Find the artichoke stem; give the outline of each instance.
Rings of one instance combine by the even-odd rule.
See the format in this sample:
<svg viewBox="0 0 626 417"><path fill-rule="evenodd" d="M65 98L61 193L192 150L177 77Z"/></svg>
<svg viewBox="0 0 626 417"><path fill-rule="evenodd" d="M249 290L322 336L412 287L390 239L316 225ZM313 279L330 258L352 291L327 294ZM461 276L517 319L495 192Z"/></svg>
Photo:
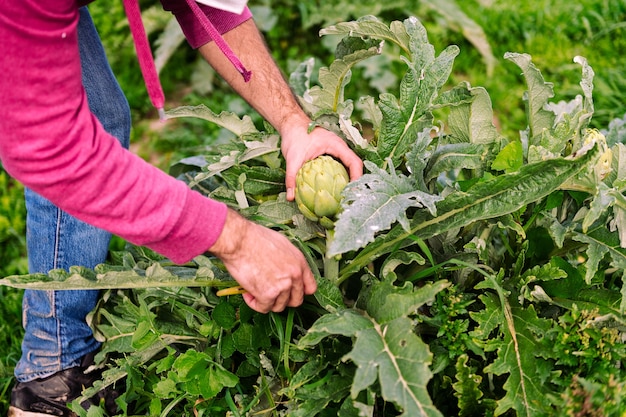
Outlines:
<svg viewBox="0 0 626 417"><path fill-rule="evenodd" d="M339 262L336 256L328 256L328 251L331 245L332 241L334 237L334 229L326 229L326 249L327 253L324 257L324 277L337 285L337 283L339 276Z"/></svg>

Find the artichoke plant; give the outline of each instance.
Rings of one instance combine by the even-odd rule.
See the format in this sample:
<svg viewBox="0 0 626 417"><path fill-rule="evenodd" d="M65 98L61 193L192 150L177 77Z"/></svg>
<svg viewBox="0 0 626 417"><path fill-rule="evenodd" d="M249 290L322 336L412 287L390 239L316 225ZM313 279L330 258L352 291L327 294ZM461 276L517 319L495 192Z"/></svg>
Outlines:
<svg viewBox="0 0 626 417"><path fill-rule="evenodd" d="M297 173L296 180L295 198L298 207L305 217L313 221L317 221L327 229L332 229L341 207L341 193L349 181L349 177L345 168L341 163L329 156L323 155L305 163Z"/></svg>

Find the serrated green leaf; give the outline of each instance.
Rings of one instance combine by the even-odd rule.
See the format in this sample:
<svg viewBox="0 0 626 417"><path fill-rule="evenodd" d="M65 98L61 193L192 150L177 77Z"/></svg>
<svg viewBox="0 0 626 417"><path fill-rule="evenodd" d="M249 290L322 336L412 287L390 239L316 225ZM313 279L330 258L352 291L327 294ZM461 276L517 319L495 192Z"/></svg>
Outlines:
<svg viewBox="0 0 626 417"><path fill-rule="evenodd" d="M79 269L70 269L71 274L64 272L61 276L57 273L56 277L64 276L63 280L52 279L50 275L40 274L32 274L16 276L11 276L0 279L0 284L16 288L24 288L42 290L102 289L132 289L162 287L195 287L208 286L221 287L232 285L232 281L211 277L207 278L206 270L202 270L202 274L196 277L196 268L190 268L189 274L175 274L156 264L152 264L152 268L149 267L145 274L140 274L135 270L111 270L97 275L96 280L84 277ZM216 269L217 274L225 276Z"/></svg>
<svg viewBox="0 0 626 417"><path fill-rule="evenodd" d="M206 171L197 175L191 185L195 185L236 165L258 158L280 153L279 144L279 136L275 134L261 134L254 136L257 140L242 140L242 142L234 146L230 144L224 146L223 149L228 151L217 155L215 161L211 162L205 167ZM272 167L277 169L277 166Z"/></svg>
<svg viewBox="0 0 626 417"><path fill-rule="evenodd" d="M476 369L468 365L468 356L464 354L458 357L455 367L456 371L456 380L452 385L455 391L454 395L458 398L459 417L472 417L478 415L486 415L484 402L488 402L482 399L484 395L480 388L482 377L476 373Z"/></svg>
<svg viewBox="0 0 626 417"><path fill-rule="evenodd" d="M365 160L365 166L372 172L349 184L343 192L342 210L335 225L335 236L329 248L329 256L333 256L365 245L373 240L376 233L388 229L390 225L397 221L405 227L409 227L406 211L408 207L425 207L434 212L434 203L441 198L415 189L415 184L410 178L396 174L394 169L390 172L380 169L370 162Z"/></svg>
<svg viewBox="0 0 626 417"><path fill-rule="evenodd" d="M388 281L384 281L374 284L372 288L367 295L365 308L368 314L381 325L385 324L398 318L414 315L420 307L427 303L432 302L437 294L452 284L443 280L431 284L429 283L415 289L411 283L406 283L401 287L396 286Z"/></svg>
<svg viewBox="0 0 626 417"><path fill-rule="evenodd" d="M595 228L588 230L587 233L573 232L572 239L587 244L586 254L588 258L585 264L586 268L585 282L589 285L598 270L598 266L601 260L607 255L609 256L610 264L619 270L626 270L626 249L621 248L618 233L609 231L605 226L599 226ZM622 302L621 309L623 312L626 308L626 298ZM626 283L624 283L622 289L623 292L625 287Z"/></svg>
<svg viewBox="0 0 626 417"><path fill-rule="evenodd" d="M425 181L428 182L436 178L441 174L458 169L471 169L481 171L487 167L488 161L488 156L490 155L491 147L482 144L464 143L455 143L438 146L429 159L428 164L425 170Z"/></svg>
<svg viewBox="0 0 626 417"><path fill-rule="evenodd" d="M517 172L503 175L478 183L465 192L455 191L436 204L438 216L434 217L424 210L417 211L413 218L408 232L401 226L395 226L388 233L362 249L351 263L342 269L339 280L341 280L362 268L373 260L403 245L412 243L407 236L414 235L421 239L427 239L453 229L466 226L475 221L490 218L499 217L516 211L530 203L541 199L558 189L561 184L585 168L598 152L597 147L593 147L590 151L574 159L561 158L525 165ZM345 242L345 246L334 246L332 253L339 254L358 248L360 244ZM362 224L358 219L354 219L343 213L345 223Z"/></svg>
<svg viewBox="0 0 626 417"><path fill-rule="evenodd" d="M380 166L389 157L393 162L393 166L397 167L413 144L418 138L418 134L427 128L432 127L432 118L431 107L435 100L439 91L447 80L450 74L454 60L459 52L458 47L447 47L433 62L409 63L409 67L400 85L400 95L398 99L391 93L381 94L379 104L383 118L375 152L368 154L368 159Z"/></svg>
<svg viewBox="0 0 626 417"><path fill-rule="evenodd" d="M488 279L490 287L496 288L498 295L489 292L479 297L485 306L483 311L469 315L480 324L471 334L478 344L483 345L486 351L495 351L497 355L495 361L486 367L484 371L500 375L509 374L503 386L507 394L498 400L495 415L500 415L513 408L519 416L549 415L552 411L549 390L544 383L549 371L549 364L542 357L549 357L549 353L542 353L545 349L541 346L540 338L550 327L549 321L538 318L532 305L527 308L512 307L498 283L493 279ZM504 336L493 337L492 332L497 329Z"/></svg>
<svg viewBox="0 0 626 417"><path fill-rule="evenodd" d="M351 389L353 399L378 379L381 387L383 399L396 404L403 412L402 417L441 416L431 402L426 386L432 375L429 368L432 357L426 344L414 334L412 321L405 317L397 318L383 325L378 324L375 319L363 316L355 310L346 310L333 314L328 314L318 319L299 342L301 346L315 345L323 338L336 334L357 338L353 349L344 359L350 359L358 366Z"/></svg>
<svg viewBox="0 0 626 417"><path fill-rule="evenodd" d="M356 341L353 349L345 358L350 359L357 365L357 369L351 390L353 399L362 391L366 389L378 379L381 389L382 396L385 400L396 404L402 412L401 417L442 416L432 403L426 386L432 375L429 367L432 358L427 345L413 333L413 325L410 319L404 317L393 320L384 325L380 325L372 319L373 327L356 332Z"/></svg>
<svg viewBox="0 0 626 417"><path fill-rule="evenodd" d="M245 174L245 180L242 185L245 193L254 196L263 196L276 195L285 190L284 179L285 181L285 170L272 168L265 166L256 166L236 165L221 172L222 178L229 184L232 189L240 189L239 179L242 174Z"/></svg>
<svg viewBox="0 0 626 417"><path fill-rule="evenodd" d="M426 261L422 255L416 252L399 251L391 254L386 258L381 269L380 275L385 281L394 282L398 278L395 271L396 268L401 265L409 265L412 263L416 263L420 265L424 265Z"/></svg>

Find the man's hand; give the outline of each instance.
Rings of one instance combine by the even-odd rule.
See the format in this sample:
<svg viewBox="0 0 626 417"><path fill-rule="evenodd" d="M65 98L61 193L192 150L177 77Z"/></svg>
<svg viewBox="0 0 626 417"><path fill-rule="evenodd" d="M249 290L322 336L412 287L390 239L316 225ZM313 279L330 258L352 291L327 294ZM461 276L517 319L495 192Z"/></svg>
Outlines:
<svg viewBox="0 0 626 417"><path fill-rule="evenodd" d="M286 307L296 307L303 303L304 295L313 294L316 290L316 281L302 253L282 234L249 221L245 219L232 210L229 210L224 228L218 239L209 251L222 260L231 275L247 292L243 296L246 303L253 309L262 313L283 311Z"/></svg>
<svg viewBox="0 0 626 417"><path fill-rule="evenodd" d="M356 180L363 174L363 162L348 146L342 139L333 133L325 129L317 127L310 133L307 132L308 128L308 124L296 123L282 129L281 150L286 162L286 175L287 199L292 201L295 195L296 175L301 166L306 162L324 154L333 156L340 160L348 170L351 180Z"/></svg>

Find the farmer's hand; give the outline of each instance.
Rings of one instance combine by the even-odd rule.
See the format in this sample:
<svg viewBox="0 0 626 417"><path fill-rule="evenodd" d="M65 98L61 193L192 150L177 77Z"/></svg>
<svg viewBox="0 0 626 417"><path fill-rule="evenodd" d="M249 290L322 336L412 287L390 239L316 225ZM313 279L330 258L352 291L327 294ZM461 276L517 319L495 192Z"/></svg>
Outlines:
<svg viewBox="0 0 626 417"><path fill-rule="evenodd" d="M313 294L316 290L316 281L302 253L282 234L249 221L229 209L226 222L221 235L209 251L220 258L232 276L247 292L243 297L247 304L253 309L262 313L283 311L286 307L296 307L303 303L304 294Z"/></svg>
<svg viewBox="0 0 626 417"><path fill-rule="evenodd" d="M307 133L308 123L290 123L288 127L284 127L281 133L282 138L281 147L282 153L286 160L286 177L287 199L292 201L295 195L296 175L301 166L306 162L324 154L330 155L339 159L348 170L351 180L357 180L363 174L363 162L348 146L345 141L333 133L320 127L316 127L311 133Z"/></svg>

